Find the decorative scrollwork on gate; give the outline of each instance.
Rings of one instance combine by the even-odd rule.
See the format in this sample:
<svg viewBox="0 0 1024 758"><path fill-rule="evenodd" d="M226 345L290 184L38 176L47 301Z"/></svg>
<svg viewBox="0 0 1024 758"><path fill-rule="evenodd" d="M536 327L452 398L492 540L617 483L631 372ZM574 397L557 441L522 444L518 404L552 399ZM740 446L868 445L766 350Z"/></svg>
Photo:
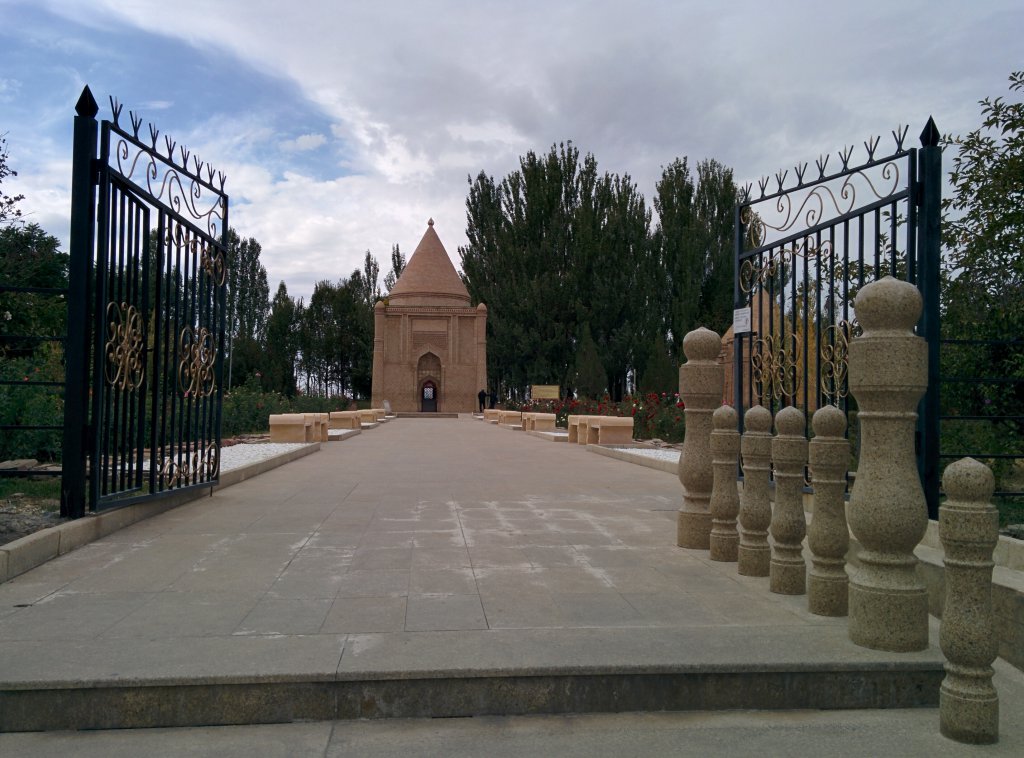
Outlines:
<svg viewBox="0 0 1024 758"><path fill-rule="evenodd" d="M800 349L796 335L791 333L786 335L775 335L769 334L755 341L751 360L752 377L757 389L757 394L764 404L795 396L797 387L797 365Z"/></svg>
<svg viewBox="0 0 1024 758"><path fill-rule="evenodd" d="M113 117L112 133L116 135L110 167L131 183L148 194L157 202L165 205L177 213L204 225L211 236L216 237L222 233L226 216L227 196L223 193L227 177L165 134L163 141L164 155L160 151L160 130L149 123L149 145L140 133L143 121L135 112L130 111L131 133L121 128L120 119L123 106L111 97L111 109Z"/></svg>
<svg viewBox="0 0 1024 758"><path fill-rule="evenodd" d="M225 284L227 271L224 253L219 247L213 246L204 241L193 240L192 245L194 250L198 244L200 247L200 264L207 275L218 287Z"/></svg>
<svg viewBox="0 0 1024 758"><path fill-rule="evenodd" d="M753 248L763 247L771 231L781 237L800 227L810 228L850 213L859 204L858 191L877 200L885 200L898 194L904 184L900 163L909 152L903 147L908 128L902 125L892 132L896 150L891 155L875 158L881 139L876 136L865 141L866 160L860 165L851 165L855 146L847 146L837 154L841 166L838 172L828 173L829 155L823 155L816 161L817 177L808 172L808 163L797 164L792 170L779 170L774 177L775 192L771 189L772 177L764 176L758 180L759 196L755 198L751 183L741 189L741 222L744 226L746 241Z"/></svg>
<svg viewBox="0 0 1024 758"><path fill-rule="evenodd" d="M855 321L842 320L830 326L822 333L822 343L820 348L821 364L821 384L822 392L830 404L838 405L841 399L848 396L848 361L849 345L853 337L859 335L861 326Z"/></svg>
<svg viewBox="0 0 1024 758"><path fill-rule="evenodd" d="M739 280L741 291L749 295L757 287L763 288L797 259L806 258L812 260L819 257L831 259L834 255L834 250L832 242L824 239L818 247L804 240L800 245L781 249L774 251L767 259L756 262L753 256L743 261L740 267Z"/></svg>
<svg viewBox="0 0 1024 758"><path fill-rule="evenodd" d="M196 331L187 325L181 332L179 342L180 357L178 373L179 386L185 397L208 397L216 390L216 384L214 370L217 354L213 333L203 326Z"/></svg>
<svg viewBox="0 0 1024 758"><path fill-rule="evenodd" d="M145 373L143 359L144 336L142 315L135 306L122 303L109 302L107 307L108 337L105 346L105 376L109 384L123 391L131 391L140 386Z"/></svg>
<svg viewBox="0 0 1024 758"><path fill-rule="evenodd" d="M195 483L204 479L208 480L215 479L219 472L219 447L212 441L204 451L196 450L184 455L169 455L164 458L159 472L163 485L168 488Z"/></svg>

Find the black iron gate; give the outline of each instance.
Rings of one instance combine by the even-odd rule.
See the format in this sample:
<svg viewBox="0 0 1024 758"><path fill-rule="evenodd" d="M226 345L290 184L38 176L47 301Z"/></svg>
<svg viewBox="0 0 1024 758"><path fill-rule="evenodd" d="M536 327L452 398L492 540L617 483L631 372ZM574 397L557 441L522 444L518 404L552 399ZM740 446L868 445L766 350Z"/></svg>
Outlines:
<svg viewBox="0 0 1024 758"><path fill-rule="evenodd" d="M852 420L855 408L847 389L847 347L859 329L853 310L854 297L864 284L889 275L917 284L924 296L924 311L917 331L929 342L929 393L922 402L918 439L920 469L930 512L937 518L939 487L938 443L939 235L941 181L941 151L938 131L931 118L921 135L921 149L904 147L908 128L893 131L894 151L878 156L879 137L864 142L866 161L853 163L853 145L838 153L838 171L828 172L829 156L819 157L810 176L807 163L776 175L774 192L769 178L760 179L757 198L748 184L736 211L735 328L733 385L735 406L740 412L759 403L773 412L789 404L800 408L809 416L825 403L843 408Z"/></svg>
<svg viewBox="0 0 1024 758"><path fill-rule="evenodd" d="M90 511L121 506L187 488L208 487L218 482L224 337L228 198L224 191L225 177L165 136L150 124L147 135L140 135L142 119L130 111L130 131L120 125L122 106L111 98L112 120L95 121L98 108L87 86L76 107L71 236L62 492L62 515L76 517Z"/></svg>

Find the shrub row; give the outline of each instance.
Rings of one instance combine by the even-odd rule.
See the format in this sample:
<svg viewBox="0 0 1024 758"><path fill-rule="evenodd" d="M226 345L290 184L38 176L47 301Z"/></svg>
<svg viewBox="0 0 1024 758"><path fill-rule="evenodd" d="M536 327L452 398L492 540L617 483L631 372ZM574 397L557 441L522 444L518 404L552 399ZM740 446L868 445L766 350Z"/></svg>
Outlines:
<svg viewBox="0 0 1024 758"><path fill-rule="evenodd" d="M566 428L568 415L587 415L630 416L634 417L634 437L638 439L658 439L668 442L682 442L685 428L684 405L677 393L648 393L641 395L627 395L620 402L613 401L606 395L599 400L569 398L561 400L536 400L521 404L510 404L509 408L530 412L556 413L556 425Z"/></svg>

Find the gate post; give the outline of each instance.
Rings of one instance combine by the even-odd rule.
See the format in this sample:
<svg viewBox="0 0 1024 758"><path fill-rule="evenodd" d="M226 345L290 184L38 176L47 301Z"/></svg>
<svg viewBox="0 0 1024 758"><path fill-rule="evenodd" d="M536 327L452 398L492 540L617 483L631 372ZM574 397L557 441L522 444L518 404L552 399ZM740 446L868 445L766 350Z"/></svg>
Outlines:
<svg viewBox="0 0 1024 758"><path fill-rule="evenodd" d="M93 256L95 200L94 166L96 158L98 106L88 86L85 86L77 104L74 125L71 217L69 251L69 285L67 301L67 338L65 346L64 428L62 450L61 517L77 518L84 516L86 508L87 405L90 383L88 374L89 334L88 300L89 276Z"/></svg>
<svg viewBox="0 0 1024 758"><path fill-rule="evenodd" d="M919 285L923 299L923 310L919 327L921 336L927 341L928 371L928 388L919 408L920 438L919 466L929 517L934 520L939 518L940 466L940 338L940 238L942 170L942 150L939 145L940 134L931 116L920 136L922 147L918 152L920 192L919 198L918 238Z"/></svg>

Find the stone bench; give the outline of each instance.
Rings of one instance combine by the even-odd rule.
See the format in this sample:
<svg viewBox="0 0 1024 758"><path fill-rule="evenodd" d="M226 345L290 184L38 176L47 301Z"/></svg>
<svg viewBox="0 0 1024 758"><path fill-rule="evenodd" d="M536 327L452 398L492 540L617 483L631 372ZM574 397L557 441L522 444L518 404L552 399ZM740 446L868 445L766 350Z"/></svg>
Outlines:
<svg viewBox="0 0 1024 758"><path fill-rule="evenodd" d="M578 443L580 434L580 426L583 425L583 441L585 445L587 437L586 424L590 417L589 415L570 415L567 417L568 427L568 442L573 443Z"/></svg>
<svg viewBox="0 0 1024 758"><path fill-rule="evenodd" d="M503 410L499 412L498 423L500 425L515 426L520 427L522 423L522 412L516 411Z"/></svg>
<svg viewBox="0 0 1024 758"><path fill-rule="evenodd" d="M555 431L556 415L552 413L529 412L522 414L523 424L524 431Z"/></svg>
<svg viewBox="0 0 1024 758"><path fill-rule="evenodd" d="M311 433L312 441L317 441L326 442L329 438L329 413L319 413L315 412L302 414L309 419L312 429Z"/></svg>
<svg viewBox="0 0 1024 758"><path fill-rule="evenodd" d="M359 411L335 411L329 413L329 429L353 429L357 430L361 429L361 417Z"/></svg>
<svg viewBox="0 0 1024 758"><path fill-rule="evenodd" d="M306 414L295 413L269 415L270 441L278 443L305 443L315 441L313 437L313 424ZM319 429L317 429L317 439L319 439Z"/></svg>
<svg viewBox="0 0 1024 758"><path fill-rule="evenodd" d="M383 408L375 408L369 409L375 413L375 422L381 422L385 420L387 416L387 411Z"/></svg>
<svg viewBox="0 0 1024 758"><path fill-rule="evenodd" d="M483 413L483 417L485 421L492 423L498 423L499 418L501 411L497 409L485 409Z"/></svg>
<svg viewBox="0 0 1024 758"><path fill-rule="evenodd" d="M591 416L587 427L586 444L620 444L633 442L634 422L633 417L597 416Z"/></svg>
<svg viewBox="0 0 1024 758"><path fill-rule="evenodd" d="M377 411L372 409L358 410L357 412L360 416L362 424L376 424L378 419Z"/></svg>

